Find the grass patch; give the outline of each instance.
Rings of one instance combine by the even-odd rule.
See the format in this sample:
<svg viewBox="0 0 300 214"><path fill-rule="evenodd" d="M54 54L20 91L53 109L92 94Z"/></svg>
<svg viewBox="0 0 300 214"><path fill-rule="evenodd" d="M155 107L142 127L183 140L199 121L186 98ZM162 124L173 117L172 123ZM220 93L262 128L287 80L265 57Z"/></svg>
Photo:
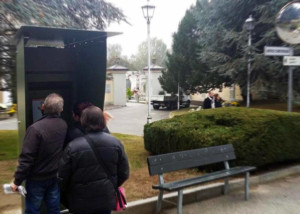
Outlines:
<svg viewBox="0 0 300 214"><path fill-rule="evenodd" d="M152 197L157 195L158 191L152 189L152 185L157 184L158 182L158 176L154 176L150 177L148 170L147 161L147 157L150 155L148 151L145 150L144 145L144 141L143 137L130 135L113 133L113 135L117 138L122 142L124 146L129 160L130 168L130 178L125 182L124 187L126 191L127 200L130 201ZM173 181L190 177L194 176L201 173L196 170L188 169L190 170L185 170L169 173L164 176L166 182Z"/></svg>
<svg viewBox="0 0 300 214"><path fill-rule="evenodd" d="M122 142L124 146L129 160L130 168L130 176L129 180L125 182L124 187L126 191L127 200L130 201L156 196L158 193L157 191L152 189L152 185L159 183L158 182L158 176L154 176L150 177L148 171L147 163L146 159L149 154L144 148L144 142L143 137L123 134L112 134ZM0 184L9 183L12 181L14 172L16 168L17 162L18 152L17 131L0 131L0 143L1 149L0 153L2 154L0 157ZM191 170L184 170L178 172L170 173L166 174L165 178L166 182L186 178L193 176L198 172ZM2 190L0 188L0 194L2 194Z"/></svg>
<svg viewBox="0 0 300 214"><path fill-rule="evenodd" d="M16 130L0 130L0 162L1 160L5 160L16 159L18 156L18 134Z"/></svg>
<svg viewBox="0 0 300 214"><path fill-rule="evenodd" d="M113 136L114 136L120 140L123 144L125 148L126 153L128 156L131 171L134 171L148 166L147 165L146 159L148 155L149 157L149 152L144 149L144 142L143 137L139 136L130 135L114 133Z"/></svg>

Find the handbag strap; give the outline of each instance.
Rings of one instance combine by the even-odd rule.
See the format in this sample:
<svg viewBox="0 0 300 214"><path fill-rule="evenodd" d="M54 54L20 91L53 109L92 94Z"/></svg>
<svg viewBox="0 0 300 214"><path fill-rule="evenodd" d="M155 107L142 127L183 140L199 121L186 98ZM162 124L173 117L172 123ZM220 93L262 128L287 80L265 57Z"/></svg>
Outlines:
<svg viewBox="0 0 300 214"><path fill-rule="evenodd" d="M98 162L104 170L107 175L109 179L110 181L112 176L110 170L107 168L102 159L100 155L96 149L92 139L87 135L83 136L85 137L91 148L98 161ZM113 186L115 186L114 184Z"/></svg>
<svg viewBox="0 0 300 214"><path fill-rule="evenodd" d="M126 200L123 194L121 194L118 188L119 187L115 187L114 183L113 183L111 178L112 176L110 171L105 164L102 159L100 155L95 147L93 140L87 135L83 136L85 137L98 161L98 162L104 170L108 177L108 178L112 183L116 191L116 195L119 202L121 208L125 208L124 207L123 203L121 203L123 198L123 200L124 204L127 204Z"/></svg>

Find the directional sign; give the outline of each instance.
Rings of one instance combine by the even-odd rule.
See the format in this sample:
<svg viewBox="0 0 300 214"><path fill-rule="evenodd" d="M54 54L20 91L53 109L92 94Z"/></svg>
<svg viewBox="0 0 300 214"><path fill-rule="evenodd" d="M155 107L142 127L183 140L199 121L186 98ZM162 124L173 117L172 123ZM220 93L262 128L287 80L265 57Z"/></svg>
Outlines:
<svg viewBox="0 0 300 214"><path fill-rule="evenodd" d="M265 46L264 49L264 55L267 56L293 56L293 48L289 47L283 47L269 46Z"/></svg>
<svg viewBox="0 0 300 214"><path fill-rule="evenodd" d="M300 66L300 56L284 56L283 61L283 65L286 66Z"/></svg>

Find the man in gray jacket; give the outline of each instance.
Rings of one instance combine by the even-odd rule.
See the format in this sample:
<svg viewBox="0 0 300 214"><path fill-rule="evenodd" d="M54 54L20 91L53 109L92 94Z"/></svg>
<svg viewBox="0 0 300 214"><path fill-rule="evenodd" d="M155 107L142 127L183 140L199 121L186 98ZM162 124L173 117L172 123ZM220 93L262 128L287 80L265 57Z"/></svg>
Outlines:
<svg viewBox="0 0 300 214"><path fill-rule="evenodd" d="M11 184L12 191L16 191L19 185L25 180L27 193L25 203L26 208L25 211L26 214L33 214L40 213L40 209L42 201L45 201L48 214L59 214L60 196L57 179L58 164L62 154L64 141L66 136L67 128L65 121L61 119L60 114L63 110L64 101L60 95L54 93L47 96L42 107L45 115L39 120L33 124L27 129L23 144L22 151L19 157L19 163L14 176L15 180Z"/></svg>

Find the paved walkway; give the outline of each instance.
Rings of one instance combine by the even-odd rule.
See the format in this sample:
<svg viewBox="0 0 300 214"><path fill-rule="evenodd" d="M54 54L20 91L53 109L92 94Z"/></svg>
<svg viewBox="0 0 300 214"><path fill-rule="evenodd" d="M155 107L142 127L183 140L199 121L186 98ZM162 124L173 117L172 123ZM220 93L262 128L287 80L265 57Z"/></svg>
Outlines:
<svg viewBox="0 0 300 214"><path fill-rule="evenodd" d="M0 130L16 130L18 129L17 118L15 117L7 119L3 120L0 120Z"/></svg>
<svg viewBox="0 0 300 214"><path fill-rule="evenodd" d="M244 196L244 192L240 191L229 193L228 195L215 198L183 206L183 214L253 214L300 214L300 175L288 177L270 183L262 184L258 186L251 188L249 201L243 200ZM162 211L163 214L172 214L177 213L176 208Z"/></svg>
<svg viewBox="0 0 300 214"><path fill-rule="evenodd" d="M128 134L133 135L143 136L143 132L144 126L147 122L147 111L148 107L146 104L136 103L127 103L126 106L120 107L122 106L108 106L106 110L108 112L113 116L113 119L109 121L108 125L111 132L116 133ZM17 120L14 116L14 118L10 118L5 120L0 120L0 130L17 130L18 126L17 124ZM167 118L169 118L170 111L166 109L155 110L151 109L152 121L155 121Z"/></svg>
<svg viewBox="0 0 300 214"><path fill-rule="evenodd" d="M143 136L143 132L144 126L147 122L147 112L148 107L146 104L136 103L127 103L125 107L116 108L107 110L113 117L113 119L109 121L108 126L110 131L114 133L130 134L133 135ZM170 111L165 109L155 110L151 109L152 122L155 121L167 118L169 118Z"/></svg>

